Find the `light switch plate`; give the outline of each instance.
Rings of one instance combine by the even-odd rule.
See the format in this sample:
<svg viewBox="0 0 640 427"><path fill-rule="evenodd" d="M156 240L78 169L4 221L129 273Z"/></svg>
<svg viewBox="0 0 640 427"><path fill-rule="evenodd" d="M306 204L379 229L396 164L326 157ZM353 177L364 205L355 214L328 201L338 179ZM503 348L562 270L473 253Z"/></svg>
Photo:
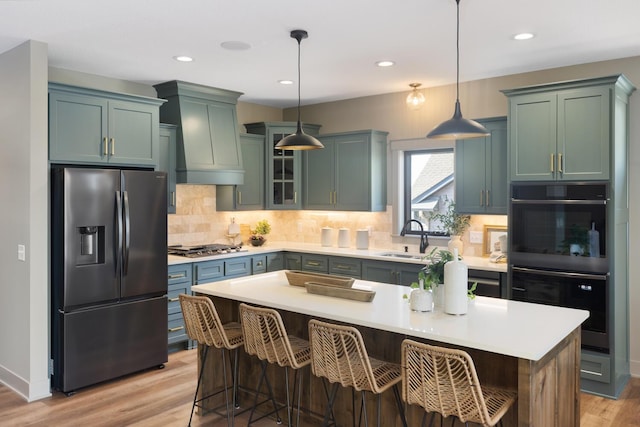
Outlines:
<svg viewBox="0 0 640 427"><path fill-rule="evenodd" d="M475 244L482 244L483 242L483 233L480 231L470 231L470 243Z"/></svg>
<svg viewBox="0 0 640 427"><path fill-rule="evenodd" d="M26 250L24 245L19 244L18 247L18 260L23 261L25 261L26 257L25 252Z"/></svg>

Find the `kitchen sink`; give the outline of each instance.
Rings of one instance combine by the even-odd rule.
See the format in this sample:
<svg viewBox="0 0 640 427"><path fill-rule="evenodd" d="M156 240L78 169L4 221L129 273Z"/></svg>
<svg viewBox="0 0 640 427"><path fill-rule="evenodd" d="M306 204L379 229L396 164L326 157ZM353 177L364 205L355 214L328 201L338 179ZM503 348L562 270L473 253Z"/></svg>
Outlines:
<svg viewBox="0 0 640 427"><path fill-rule="evenodd" d="M422 259L424 255L417 255L405 253L380 253L379 256L395 258L410 259L418 260L422 260Z"/></svg>

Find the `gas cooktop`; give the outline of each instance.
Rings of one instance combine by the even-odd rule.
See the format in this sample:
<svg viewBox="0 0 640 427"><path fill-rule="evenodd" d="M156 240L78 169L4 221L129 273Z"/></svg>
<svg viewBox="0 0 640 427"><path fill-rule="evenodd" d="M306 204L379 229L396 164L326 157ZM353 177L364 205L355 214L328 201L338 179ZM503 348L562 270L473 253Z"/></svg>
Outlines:
<svg viewBox="0 0 640 427"><path fill-rule="evenodd" d="M221 244L204 244L202 245L195 245L191 246L183 245L173 245L168 247L168 254L193 258L211 256L236 252L244 252L248 250L242 248L242 244L237 245Z"/></svg>

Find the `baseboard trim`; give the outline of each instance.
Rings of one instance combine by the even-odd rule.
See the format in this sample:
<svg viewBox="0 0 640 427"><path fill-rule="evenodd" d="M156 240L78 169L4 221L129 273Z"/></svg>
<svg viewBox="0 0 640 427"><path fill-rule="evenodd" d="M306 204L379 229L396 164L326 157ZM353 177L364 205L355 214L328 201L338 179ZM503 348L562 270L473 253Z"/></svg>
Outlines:
<svg viewBox="0 0 640 427"><path fill-rule="evenodd" d="M1 383L12 390L28 402L30 402L51 396L50 387L50 380L48 379L37 382L31 383L26 380L5 367L0 365L0 383Z"/></svg>

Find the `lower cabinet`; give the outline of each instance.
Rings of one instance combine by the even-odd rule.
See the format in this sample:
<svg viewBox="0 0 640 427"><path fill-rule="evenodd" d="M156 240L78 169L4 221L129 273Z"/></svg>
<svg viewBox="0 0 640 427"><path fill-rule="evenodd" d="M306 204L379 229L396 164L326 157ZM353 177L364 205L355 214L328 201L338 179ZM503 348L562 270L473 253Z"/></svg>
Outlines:
<svg viewBox="0 0 640 427"><path fill-rule="evenodd" d="M393 262L377 261L362 261L362 279L367 280L393 284L406 286L410 286L412 282L418 282L418 274L424 265L420 264L406 264Z"/></svg>
<svg viewBox="0 0 640 427"><path fill-rule="evenodd" d="M179 294L191 294L192 278L192 263L185 264L171 265L168 268L168 344L170 348L177 344L181 344L180 348L192 348L192 344L189 339L185 328L183 316L179 301Z"/></svg>
<svg viewBox="0 0 640 427"><path fill-rule="evenodd" d="M506 298L506 274L498 272L481 270L469 269L468 272L468 287L471 288L475 282L476 284L475 296L484 296L500 298Z"/></svg>
<svg viewBox="0 0 640 427"><path fill-rule="evenodd" d="M306 271L328 274L329 270L329 256L310 254L302 254L301 259L302 261L301 270Z"/></svg>
<svg viewBox="0 0 640 427"><path fill-rule="evenodd" d="M340 257L329 257L329 274L342 275L352 277L358 279L362 278L362 261L356 258Z"/></svg>
<svg viewBox="0 0 640 427"><path fill-rule="evenodd" d="M279 252L275 253L271 253L266 255L266 271L269 272L283 270L284 268L284 262L285 258L283 252Z"/></svg>

